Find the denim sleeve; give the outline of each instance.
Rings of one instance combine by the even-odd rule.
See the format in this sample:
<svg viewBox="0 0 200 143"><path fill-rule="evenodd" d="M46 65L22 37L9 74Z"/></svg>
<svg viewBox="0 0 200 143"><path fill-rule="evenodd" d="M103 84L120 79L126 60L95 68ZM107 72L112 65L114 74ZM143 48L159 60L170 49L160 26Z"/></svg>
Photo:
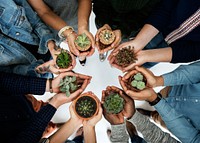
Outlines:
<svg viewBox="0 0 200 143"><path fill-rule="evenodd" d="M165 142L174 143L179 143L179 141L178 141L172 137L167 133L161 130L158 126L151 122L147 116L140 114L137 110L136 112L131 119L129 119L130 122L135 125L138 131L142 133L143 136L145 141L147 142L158 143L167 143Z"/></svg>
<svg viewBox="0 0 200 143"><path fill-rule="evenodd" d="M182 65L178 67L178 68L171 72L163 75L164 81L164 85L167 86L182 85L187 84L191 84L198 83L200 80L200 75L199 77L200 69L200 61L199 61L192 63L188 65Z"/></svg>
<svg viewBox="0 0 200 143"><path fill-rule="evenodd" d="M154 106L161 116L167 127L181 142L186 143L199 143L200 141L200 134L196 128L192 126L192 125L183 115L176 112L174 108L173 108L168 104L166 100L162 99L161 98L160 102L159 102Z"/></svg>
<svg viewBox="0 0 200 143"><path fill-rule="evenodd" d="M112 143L128 143L129 139L129 136L126 131L126 126L124 122L123 124L117 125L112 125L111 128L111 135L110 139Z"/></svg>

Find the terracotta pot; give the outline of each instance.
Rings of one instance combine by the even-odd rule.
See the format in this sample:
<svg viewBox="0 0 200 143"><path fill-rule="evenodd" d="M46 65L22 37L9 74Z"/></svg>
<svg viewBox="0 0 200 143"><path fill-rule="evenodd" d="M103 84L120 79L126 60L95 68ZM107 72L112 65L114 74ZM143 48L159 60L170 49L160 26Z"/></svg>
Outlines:
<svg viewBox="0 0 200 143"><path fill-rule="evenodd" d="M90 44L84 47L79 46L76 41L78 38L78 36L80 36L79 34L76 38L75 42L74 42L76 46L76 47L80 52L84 52L89 50L91 47L91 39L90 41L89 37L87 37L90 42Z"/></svg>
<svg viewBox="0 0 200 143"><path fill-rule="evenodd" d="M115 39L116 36L115 35L113 31L108 29L107 29L100 31L99 36L100 44L101 42L100 47L101 45L102 44L107 46L113 43Z"/></svg>
<svg viewBox="0 0 200 143"><path fill-rule="evenodd" d="M128 89L131 90L138 92L142 90L138 89L137 88L132 86L131 83L134 79L134 76L137 74L132 74L128 79L126 83ZM146 88L147 80L145 76L141 73L143 76L143 80L141 80L145 83L145 87L144 90Z"/></svg>
<svg viewBox="0 0 200 143"><path fill-rule="evenodd" d="M96 96L92 93L91 92L87 92L82 94L77 98L73 101L75 106L74 111L77 116L81 119L86 120L88 120L92 118L98 113L99 107L99 101ZM84 101L86 101L86 100L90 102L87 105L86 106Z"/></svg>
<svg viewBox="0 0 200 143"><path fill-rule="evenodd" d="M56 63L59 68L66 69L71 66L72 66L72 61L73 63L72 59L73 60L72 56L73 56L68 50L62 49L60 54L59 53L56 59ZM63 55L63 53L68 55L69 57L69 63L66 63L66 62L65 58L63 61L65 61L63 64L60 64L59 61L61 61L63 57L64 56L61 56L62 53Z"/></svg>

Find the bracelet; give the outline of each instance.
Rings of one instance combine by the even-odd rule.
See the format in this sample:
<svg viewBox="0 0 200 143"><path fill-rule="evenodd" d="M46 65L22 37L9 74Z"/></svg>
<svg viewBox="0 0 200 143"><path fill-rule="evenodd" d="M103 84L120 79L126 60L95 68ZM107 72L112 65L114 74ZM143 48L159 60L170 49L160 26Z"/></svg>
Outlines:
<svg viewBox="0 0 200 143"><path fill-rule="evenodd" d="M65 38L63 34L64 31L67 30L71 29L72 31L73 32L74 31L73 27L69 26L65 26L59 30L58 35L60 38ZM66 36L69 36L71 34L73 34L70 32L71 33Z"/></svg>
<svg viewBox="0 0 200 143"><path fill-rule="evenodd" d="M53 93L52 84L52 79L49 79L49 89L50 93Z"/></svg>
<svg viewBox="0 0 200 143"><path fill-rule="evenodd" d="M155 105L162 99L162 95L159 93L157 93L157 98L153 101L151 102L147 102L151 105L149 106L154 106Z"/></svg>

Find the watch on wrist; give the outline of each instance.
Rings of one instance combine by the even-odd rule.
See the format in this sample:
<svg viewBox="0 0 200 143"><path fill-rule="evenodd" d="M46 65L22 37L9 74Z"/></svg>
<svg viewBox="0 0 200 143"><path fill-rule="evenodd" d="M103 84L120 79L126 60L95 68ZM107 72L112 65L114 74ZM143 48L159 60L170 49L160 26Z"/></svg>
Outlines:
<svg viewBox="0 0 200 143"><path fill-rule="evenodd" d="M155 105L162 99L162 95L159 93L157 93L157 98L153 101L151 102L147 102L151 105L149 106L154 106Z"/></svg>

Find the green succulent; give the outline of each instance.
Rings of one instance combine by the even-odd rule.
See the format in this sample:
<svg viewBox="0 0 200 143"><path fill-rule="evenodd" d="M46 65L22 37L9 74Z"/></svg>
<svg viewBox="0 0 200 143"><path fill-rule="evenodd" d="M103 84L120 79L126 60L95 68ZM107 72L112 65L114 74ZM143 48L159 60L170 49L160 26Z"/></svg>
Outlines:
<svg viewBox="0 0 200 143"><path fill-rule="evenodd" d="M88 96L82 96L84 97L80 97L77 101L75 107L76 107L76 111L81 117L88 118L94 115L97 109L97 105L96 101L92 98Z"/></svg>
<svg viewBox="0 0 200 143"><path fill-rule="evenodd" d="M113 114L117 114L123 110L124 104L124 99L117 93L111 93L111 94L105 97L105 102L103 103L103 107L105 108L107 113Z"/></svg>
<svg viewBox="0 0 200 143"><path fill-rule="evenodd" d="M76 91L78 87L78 85L76 83L76 76L67 76L63 79L61 79L59 86L60 86L60 90L61 92L65 92L66 94L66 96L70 96L70 93Z"/></svg>
<svg viewBox="0 0 200 143"><path fill-rule="evenodd" d="M68 68L70 66L72 62L72 58L70 54L66 51L62 49L60 54L57 55L56 63L58 67L63 68Z"/></svg>
<svg viewBox="0 0 200 143"><path fill-rule="evenodd" d="M132 86L140 90L143 90L146 86L144 81L142 80L144 80L144 76L140 73L138 73L134 75L132 80L131 83Z"/></svg>
<svg viewBox="0 0 200 143"><path fill-rule="evenodd" d="M91 44L90 40L86 34L84 33L78 36L77 37L75 41L75 42L79 47L84 48L90 45Z"/></svg>

